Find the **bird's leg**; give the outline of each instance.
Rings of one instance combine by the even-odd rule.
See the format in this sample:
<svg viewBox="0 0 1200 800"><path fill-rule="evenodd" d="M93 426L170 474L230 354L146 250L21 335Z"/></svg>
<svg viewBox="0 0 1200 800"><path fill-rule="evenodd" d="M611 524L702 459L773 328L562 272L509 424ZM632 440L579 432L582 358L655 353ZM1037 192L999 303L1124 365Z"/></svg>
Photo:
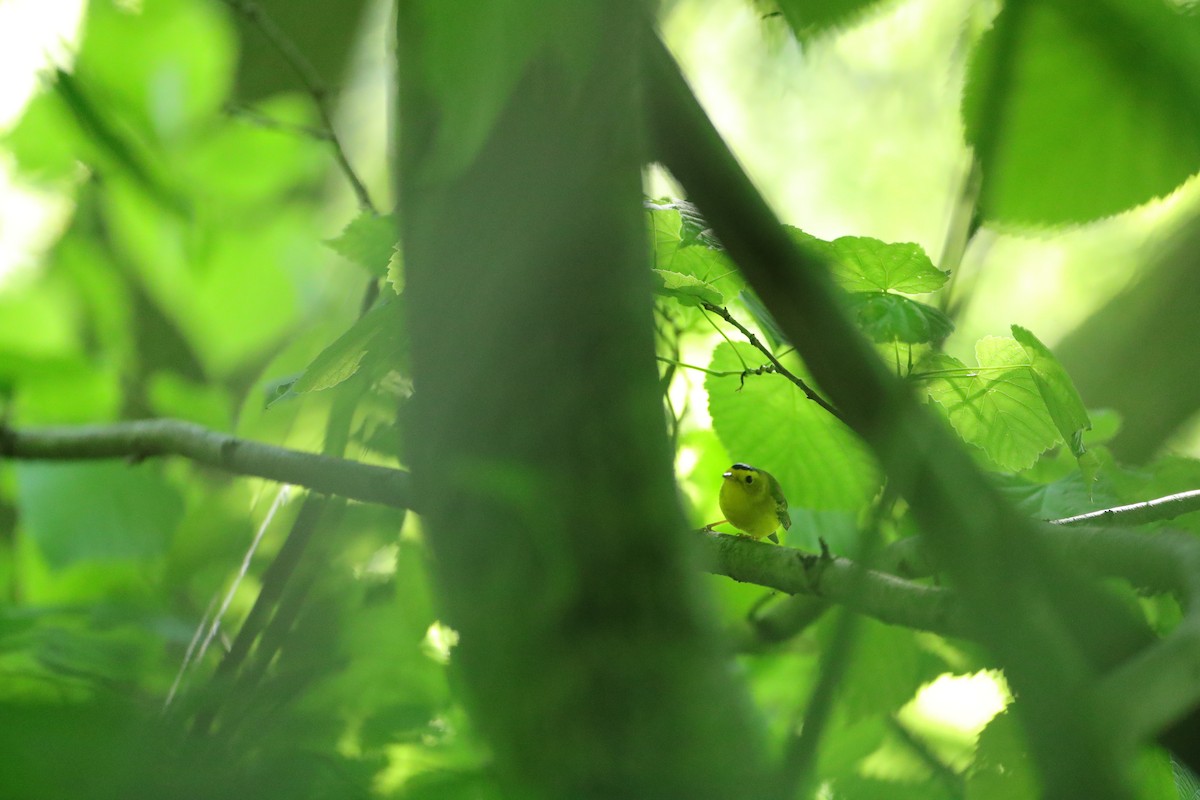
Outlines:
<svg viewBox="0 0 1200 800"><path fill-rule="evenodd" d="M724 519L719 521L708 524L701 528L698 532L714 532L714 527L721 524L725 524L729 521Z"/></svg>

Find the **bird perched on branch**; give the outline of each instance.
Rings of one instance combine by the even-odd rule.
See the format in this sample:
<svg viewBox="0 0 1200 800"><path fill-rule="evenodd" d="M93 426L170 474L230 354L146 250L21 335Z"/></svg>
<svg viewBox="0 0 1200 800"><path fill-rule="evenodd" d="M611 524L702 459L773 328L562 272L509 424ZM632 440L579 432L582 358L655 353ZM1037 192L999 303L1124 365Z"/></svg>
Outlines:
<svg viewBox="0 0 1200 800"><path fill-rule="evenodd" d="M786 531L791 524L787 500L777 479L767 471L742 463L735 463L723 475L724 480L719 493L719 506L726 519L707 526L710 530L716 525L727 522L754 539L768 538L775 542L779 541L775 532L781 525Z"/></svg>

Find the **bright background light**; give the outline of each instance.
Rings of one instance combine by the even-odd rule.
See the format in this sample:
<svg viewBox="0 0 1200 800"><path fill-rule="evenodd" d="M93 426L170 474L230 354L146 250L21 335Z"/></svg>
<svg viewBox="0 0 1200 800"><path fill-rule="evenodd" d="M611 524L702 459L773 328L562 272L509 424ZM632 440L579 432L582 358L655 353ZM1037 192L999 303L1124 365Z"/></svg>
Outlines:
<svg viewBox="0 0 1200 800"><path fill-rule="evenodd" d="M0 136L15 123L29 99L38 89L41 73L50 66L71 64L86 0L0 0L0 74L5 78L0 83ZM0 288L24 270L33 268L42 252L54 239L70 208L69 203L57 194L15 180L12 158L0 146Z"/></svg>

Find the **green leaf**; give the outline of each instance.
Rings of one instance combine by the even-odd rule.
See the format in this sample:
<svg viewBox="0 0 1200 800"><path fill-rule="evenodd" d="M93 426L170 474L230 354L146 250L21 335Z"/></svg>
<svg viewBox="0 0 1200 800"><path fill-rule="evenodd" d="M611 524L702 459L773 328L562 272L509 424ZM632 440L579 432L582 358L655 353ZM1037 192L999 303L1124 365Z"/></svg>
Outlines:
<svg viewBox="0 0 1200 800"><path fill-rule="evenodd" d="M745 284L733 263L722 250L702 244L685 244L683 238L687 226L679 210L673 207L655 207L648 211L650 225L652 268L688 275L711 285L724 297L734 297L744 288Z"/></svg>
<svg viewBox="0 0 1200 800"><path fill-rule="evenodd" d="M229 15L216 5L178 0L144 0L132 11L126 3L107 1L89 3L76 72L101 93L106 108L132 121L157 140L170 141L185 135L194 124L213 117L229 95L236 58L236 33Z"/></svg>
<svg viewBox="0 0 1200 800"><path fill-rule="evenodd" d="M1054 224L1087 221L1116 213L1172 191L1200 167L1200 54L1200 18L1177 11L1171 3L1140 0L1106 0L1084 4L1068 0L1006 4L992 31L983 38L970 67L963 108L968 140L983 160L981 206L988 218L1015 223ZM997 41L1012 41L1010 52L996 53Z"/></svg>
<svg viewBox="0 0 1200 800"><path fill-rule="evenodd" d="M954 326L950 319L938 309L900 295L880 292L856 292L849 296L850 307L859 328L876 343L902 342L910 344L928 343L941 340L950 334Z"/></svg>
<svg viewBox="0 0 1200 800"><path fill-rule="evenodd" d="M329 172L328 143L300 132L317 124L311 104L301 95L279 95L255 105L254 110L232 110L233 116L219 125L206 126L204 135L178 155L178 167L189 188L198 194L220 197L222 206L239 206L253 213L291 194L290 201L298 187L312 186Z"/></svg>
<svg viewBox="0 0 1200 800"><path fill-rule="evenodd" d="M681 221L680 236L682 246L701 245L719 249L723 249L712 230L695 205L687 201L680 200L673 203L679 212Z"/></svg>
<svg viewBox="0 0 1200 800"><path fill-rule="evenodd" d="M838 692L839 701L849 721L871 716L893 714L912 698L919 687L936 676L944 665L935 668L920 646L914 631L867 618L857 620L858 627L852 654ZM837 627L827 621L821 628L822 637L828 637Z"/></svg>
<svg viewBox="0 0 1200 800"><path fill-rule="evenodd" d="M1167 751L1157 748L1146 748L1138 756L1133 765L1132 778L1139 798L1174 798L1179 796L1179 789L1172 766L1172 761Z"/></svg>
<svg viewBox="0 0 1200 800"><path fill-rule="evenodd" d="M353 262L363 267L374 277L383 277L388 275L390 263L396 251L397 232L394 219L389 215L380 215L368 210L364 210L344 228L340 234L327 242L331 249Z"/></svg>
<svg viewBox="0 0 1200 800"><path fill-rule="evenodd" d="M78 129L66 104L57 93L43 91L30 100L17 125L0 135L0 143L13 158L22 175L40 183L52 183L68 179L77 174L79 152L88 146L84 135Z"/></svg>
<svg viewBox="0 0 1200 800"><path fill-rule="evenodd" d="M380 337L399 325L396 319L397 308L394 303L384 302L374 307L320 353L290 387L287 394L292 395L332 388L354 375L358 370L365 356Z"/></svg>
<svg viewBox="0 0 1200 800"><path fill-rule="evenodd" d="M720 306L724 303L724 298L713 286L692 276L666 270L652 269L651 273L655 276L655 293L661 296L671 297L679 301L682 305L697 307L704 303Z"/></svg>
<svg viewBox="0 0 1200 800"><path fill-rule="evenodd" d="M1016 471L1032 466L1039 455L1058 441L1059 436L1032 376L1029 356L1016 340L998 337L985 337L976 344L977 368L968 368L956 359L941 353L930 359L920 372L931 379L927 388L929 395L943 408L951 424L964 440L981 448L992 462L1005 470Z"/></svg>
<svg viewBox="0 0 1200 800"><path fill-rule="evenodd" d="M758 466L771 472L779 480L792 508L859 511L878 488L877 467L858 439L848 429L779 375L749 376L743 384L738 377L707 376L705 383L713 426L732 459ZM760 366L766 359L750 345L722 343L715 349L710 366L713 371L734 371ZM714 485L720 481L719 475L714 475Z"/></svg>
<svg viewBox="0 0 1200 800"><path fill-rule="evenodd" d="M802 40L810 39L831 29L849 25L866 15L872 7L879 5L880 0L778 0L775 4L797 37Z"/></svg>
<svg viewBox="0 0 1200 800"><path fill-rule="evenodd" d="M1016 507L1032 518L1046 520L1059 519L1094 510L1119 505L1120 501L1107 486L1093 488L1091 478L1078 471L1072 471L1069 475L1049 483L1032 483L1017 477L1001 475L996 476L1002 493L1011 500Z"/></svg>
<svg viewBox="0 0 1200 800"><path fill-rule="evenodd" d="M760 329L767 338L772 348L778 348L788 340L786 336L776 321L756 294L748 288L738 293L738 299L747 309Z"/></svg>
<svg viewBox="0 0 1200 800"><path fill-rule="evenodd" d="M105 105L92 96L92 90L68 72L60 69L55 71L54 88L73 118L75 124L85 136L93 153L92 157L103 166L109 165L121 171L158 203L182 215L189 212L189 199L166 182L148 155L148 148L139 145L135 137Z"/></svg>
<svg viewBox="0 0 1200 800"><path fill-rule="evenodd" d="M156 465L144 464L133 466L117 462L56 464L25 462L16 465L19 509L28 533L50 565L60 569L79 561L102 560L148 559L165 553L183 513L183 501L176 489L163 477Z"/></svg>
<svg viewBox="0 0 1200 800"><path fill-rule="evenodd" d="M1014 324L1011 328L1014 337L1029 357L1035 383L1049 413L1063 439L1076 457L1083 457L1085 450L1082 440L1083 431L1091 429L1091 422L1081 397L1069 376L1048 348L1028 330Z"/></svg>
<svg viewBox="0 0 1200 800"><path fill-rule="evenodd" d="M1013 798L1030 798L1042 796L1036 777L1032 760L1028 753L1024 733L1012 711L1005 711L995 716L980 735L974 765L967 775L966 796L969 800L1009 800Z"/></svg>
<svg viewBox="0 0 1200 800"><path fill-rule="evenodd" d="M391 286L396 295L402 294L405 286L405 274L403 268L403 255L400 247L396 244L388 260L386 276L388 282Z"/></svg>
<svg viewBox="0 0 1200 800"><path fill-rule="evenodd" d="M897 291L911 294L937 291L947 282L949 273L936 268L920 246L913 243L886 243L874 238L853 236L841 237L831 242L816 238L796 228L785 226L794 241L803 246L814 249L826 258L833 268L832 276L847 292L876 292Z"/></svg>

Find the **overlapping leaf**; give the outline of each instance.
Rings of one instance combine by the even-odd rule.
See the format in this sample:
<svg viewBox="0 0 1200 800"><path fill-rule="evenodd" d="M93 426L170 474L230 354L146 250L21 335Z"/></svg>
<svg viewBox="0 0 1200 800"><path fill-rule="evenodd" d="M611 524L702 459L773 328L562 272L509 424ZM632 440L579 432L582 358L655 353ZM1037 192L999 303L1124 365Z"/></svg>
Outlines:
<svg viewBox="0 0 1200 800"><path fill-rule="evenodd" d="M792 506L813 509L860 509L877 488L877 469L858 439L841 423L778 375L752 376L743 382L735 375L726 377L710 375L705 380L713 426L732 459L762 467L773 473L780 482ZM715 372L735 372L764 363L763 355L749 345L723 343L715 349L710 367Z"/></svg>
<svg viewBox="0 0 1200 800"><path fill-rule="evenodd" d="M922 374L929 377L927 392L945 411L951 424L964 440L981 448L992 462L1005 469L1015 471L1030 467L1040 454L1059 441L1059 434L1047 410L1030 368L1032 359L1015 339L988 336L976 344L977 367L969 367L951 356L939 353L926 363Z"/></svg>

